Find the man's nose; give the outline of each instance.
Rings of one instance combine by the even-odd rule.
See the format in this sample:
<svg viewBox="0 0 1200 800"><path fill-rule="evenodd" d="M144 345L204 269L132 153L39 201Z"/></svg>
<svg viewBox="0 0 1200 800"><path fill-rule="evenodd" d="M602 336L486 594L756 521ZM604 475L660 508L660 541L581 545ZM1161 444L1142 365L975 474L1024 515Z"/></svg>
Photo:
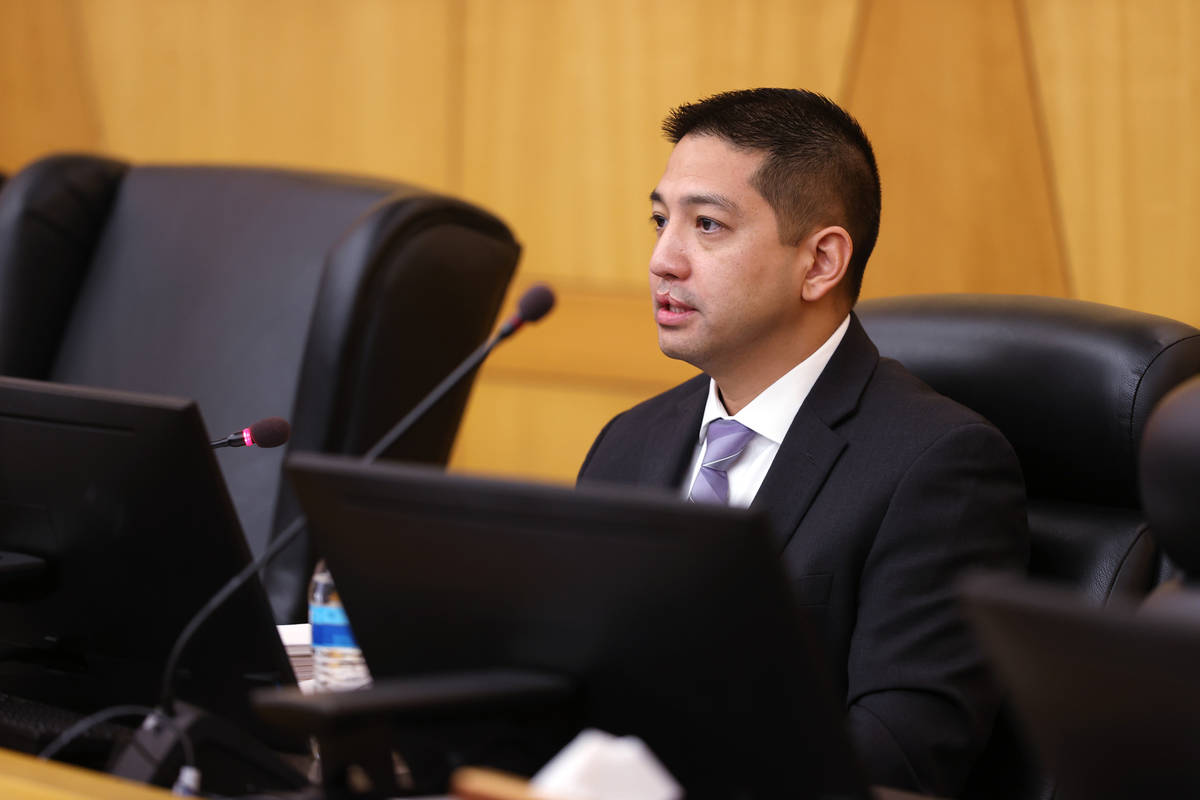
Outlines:
<svg viewBox="0 0 1200 800"><path fill-rule="evenodd" d="M661 231L651 255L649 266L651 275L660 278L685 279L690 272L690 263L685 243L680 236L676 235L668 223Z"/></svg>

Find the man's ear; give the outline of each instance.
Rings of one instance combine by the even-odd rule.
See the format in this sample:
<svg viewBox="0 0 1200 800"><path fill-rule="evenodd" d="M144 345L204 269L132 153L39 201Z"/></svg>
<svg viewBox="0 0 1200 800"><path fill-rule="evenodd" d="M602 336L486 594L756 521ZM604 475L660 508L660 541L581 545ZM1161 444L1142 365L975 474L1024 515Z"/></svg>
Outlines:
<svg viewBox="0 0 1200 800"><path fill-rule="evenodd" d="M814 302L824 297L840 285L846 274L853 249L852 241L847 231L841 226L829 226L813 233L808 237L806 251L813 259L802 286L802 297L805 302Z"/></svg>

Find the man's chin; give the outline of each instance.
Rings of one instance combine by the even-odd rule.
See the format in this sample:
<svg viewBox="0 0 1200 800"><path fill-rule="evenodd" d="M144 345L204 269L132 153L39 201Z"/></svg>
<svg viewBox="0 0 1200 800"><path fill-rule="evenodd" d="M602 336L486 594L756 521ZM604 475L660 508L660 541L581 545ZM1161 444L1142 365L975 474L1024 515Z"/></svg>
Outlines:
<svg viewBox="0 0 1200 800"><path fill-rule="evenodd" d="M669 358L685 362L702 370L704 369L699 362L703 361L696 352L694 348L689 348L677 341L672 341L670 337L663 336L660 330L659 343L660 351Z"/></svg>

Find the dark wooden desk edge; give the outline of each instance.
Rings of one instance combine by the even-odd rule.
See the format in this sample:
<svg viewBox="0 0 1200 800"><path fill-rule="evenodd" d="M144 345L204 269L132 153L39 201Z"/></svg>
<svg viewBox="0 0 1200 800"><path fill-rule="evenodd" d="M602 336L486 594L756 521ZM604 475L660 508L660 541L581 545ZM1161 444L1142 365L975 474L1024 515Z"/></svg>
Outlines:
<svg viewBox="0 0 1200 800"><path fill-rule="evenodd" d="M875 800L944 800L931 796L918 794L901 790L875 786L870 788Z"/></svg>

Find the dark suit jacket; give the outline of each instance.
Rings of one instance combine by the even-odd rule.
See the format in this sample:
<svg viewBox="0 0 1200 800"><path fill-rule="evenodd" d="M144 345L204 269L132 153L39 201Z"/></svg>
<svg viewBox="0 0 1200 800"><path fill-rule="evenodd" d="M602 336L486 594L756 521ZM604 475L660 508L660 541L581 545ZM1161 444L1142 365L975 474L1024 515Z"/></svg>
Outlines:
<svg viewBox="0 0 1200 800"><path fill-rule="evenodd" d="M1029 551L1024 488L1017 457L1001 434L981 417L933 391L894 361L882 358L854 315L847 333L796 416L753 503L767 514L796 597L823 629L838 691L844 691L850 734L871 783L952 796L961 792L971 765L990 734L999 698L956 605L954 581L961 570L974 566L1023 568ZM680 488L696 442L710 379L702 375L618 415L600 433L580 470L579 480Z"/></svg>

